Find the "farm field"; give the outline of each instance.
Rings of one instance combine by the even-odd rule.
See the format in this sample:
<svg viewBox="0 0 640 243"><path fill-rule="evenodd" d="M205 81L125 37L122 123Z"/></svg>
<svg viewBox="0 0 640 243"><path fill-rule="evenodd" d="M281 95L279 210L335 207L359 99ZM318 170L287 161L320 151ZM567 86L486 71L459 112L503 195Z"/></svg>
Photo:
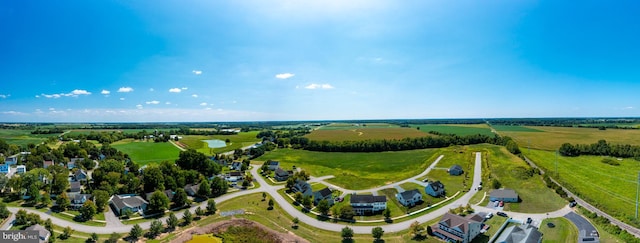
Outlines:
<svg viewBox="0 0 640 243"><path fill-rule="evenodd" d="M139 141L135 141L131 139L125 139L112 144L113 147L129 155L132 160L136 163L141 165L145 165L149 163L167 161L174 161L178 158L180 150L168 142L166 143L160 143Z"/></svg>
<svg viewBox="0 0 640 243"><path fill-rule="evenodd" d="M591 144L603 139L610 143L619 144L625 144L640 145L640 140L636 138L640 137L640 130L611 129L603 130L599 130L595 128L554 127L522 127L517 129L527 128L537 130L542 132L524 131L514 131L514 126L496 126L494 127L501 136L508 136L514 139L523 150L530 146L532 149L551 150L557 150L563 143L582 144Z"/></svg>
<svg viewBox="0 0 640 243"><path fill-rule="evenodd" d="M527 163L518 157L509 153L504 147L486 144L484 145L470 146L475 148L484 150L482 155L488 159L482 162L488 162L491 171L490 178L497 178L504 188L515 189L522 201L518 203L509 203L505 204L505 210L510 211L529 213L539 213L557 210L565 206L568 202L562 198L553 191L546 187L540 175L534 175L531 177L522 176L522 172L524 168L529 168ZM485 185L488 190L490 185Z"/></svg>
<svg viewBox="0 0 640 243"><path fill-rule="evenodd" d="M565 218L551 218L543 220L540 226L540 230L543 234L543 242L578 242L578 230L572 222ZM556 226L553 228L549 228L546 224L550 222Z"/></svg>
<svg viewBox="0 0 640 243"><path fill-rule="evenodd" d="M274 160L280 161L281 167L290 168L294 165L303 169L315 176L333 175L337 178L330 179L329 182L348 189L365 189L380 186L414 176L422 172L430 164L436 159L439 154L437 149L427 149L406 151L390 152L366 153L341 153L319 152L301 150L285 149L278 149L267 153L259 158L261 161Z"/></svg>
<svg viewBox="0 0 640 243"><path fill-rule="evenodd" d="M377 128L399 128L400 126L392 124L384 123L357 123L359 124L353 123L330 123L332 124L325 125L318 128L317 130L351 130L356 129Z"/></svg>
<svg viewBox="0 0 640 243"><path fill-rule="evenodd" d="M29 144L39 144L45 140L50 137L56 137L60 134L31 134L31 130L6 129L0 129L0 139L2 139L9 144L14 144L20 146L25 146Z"/></svg>
<svg viewBox="0 0 640 243"><path fill-rule="evenodd" d="M628 216L634 215L635 211L635 201L637 181L637 174L640 169L640 163L632 159L625 159L618 161L621 165L617 166L605 164L600 161L605 157L597 156L590 156L568 157L558 156L558 161L557 165L559 177L554 176L555 168L555 153L546 151L536 150L532 150L529 152L524 150L524 154L535 163L549 173L553 178L583 199L616 217L623 220Z"/></svg>
<svg viewBox="0 0 640 243"><path fill-rule="evenodd" d="M72 135L81 135L79 134L87 135L93 132L98 132L96 133L105 132L109 133L114 132L120 132L129 134L133 133L137 133L143 131L145 131L149 133L153 133L156 130L160 131L164 131L175 130L173 129L74 129L69 131L67 134Z"/></svg>
<svg viewBox="0 0 640 243"><path fill-rule="evenodd" d="M325 140L330 141L356 141L382 139L398 139L429 136L429 135L416 129L396 127L398 126L386 128L372 127L363 128L363 127L348 129L323 129L315 130L304 136L312 140L316 140L321 141Z"/></svg>
<svg viewBox="0 0 640 243"><path fill-rule="evenodd" d="M261 141L260 139L256 138L258 131L254 131L250 132L242 132L235 135L214 135L210 136L190 135L185 135L180 142L187 145L189 148L194 149L198 151L208 155L213 155L213 153L218 153L230 151L251 145ZM228 143L226 147L220 148L209 148L206 142L201 141L209 139L218 139L224 141L229 138L230 144Z"/></svg>
<svg viewBox="0 0 640 243"><path fill-rule="evenodd" d="M422 125L411 125L412 128L417 129L425 133L432 131L449 134L455 134L461 136L480 134L490 136L494 136L487 124L480 124L468 125L464 124L448 125L442 125L424 124Z"/></svg>

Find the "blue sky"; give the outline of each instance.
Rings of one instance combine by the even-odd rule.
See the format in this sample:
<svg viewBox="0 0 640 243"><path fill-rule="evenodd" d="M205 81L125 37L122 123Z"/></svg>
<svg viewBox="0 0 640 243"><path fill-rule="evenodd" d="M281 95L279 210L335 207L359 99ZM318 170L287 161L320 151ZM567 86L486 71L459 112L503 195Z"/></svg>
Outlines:
<svg viewBox="0 0 640 243"><path fill-rule="evenodd" d="M0 122L153 122L176 121L251 121L274 120L533 117L580 117L639 116L640 66L640 3L633 1L602 2L598 1L528 1L428 1L327 0L319 1L280 0L214 1L36 1L0 1Z"/></svg>

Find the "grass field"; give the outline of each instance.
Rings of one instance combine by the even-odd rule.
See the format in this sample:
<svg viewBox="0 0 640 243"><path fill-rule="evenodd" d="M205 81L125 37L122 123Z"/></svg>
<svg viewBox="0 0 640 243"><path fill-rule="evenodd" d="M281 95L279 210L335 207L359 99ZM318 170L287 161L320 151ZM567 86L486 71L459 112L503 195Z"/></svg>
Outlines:
<svg viewBox="0 0 640 243"><path fill-rule="evenodd" d="M205 154L209 155L213 155L213 153L218 153L230 151L251 145L261 141L260 139L256 138L258 131L253 131L251 132L243 132L233 135L219 135L207 136L191 135L183 136L183 138L180 142L187 145L189 148L194 149ZM230 140L226 147L220 148L209 148L206 142L202 142L209 139L218 139L223 141Z"/></svg>
<svg viewBox="0 0 640 243"><path fill-rule="evenodd" d="M609 129L605 130L600 130L593 128L552 127L522 127L518 129L526 128L538 130L542 132L520 131L513 131L513 129L501 130L507 128L514 128L510 126L495 126L495 128L500 135L512 137L518 143L522 150L526 150L529 146L534 149L551 150L557 150L563 143L582 144L590 144L595 143L599 140L603 139L611 143L618 144L625 144L640 145L640 130Z"/></svg>
<svg viewBox="0 0 640 243"><path fill-rule="evenodd" d="M429 195L425 193L425 189L424 186L418 185L419 184L408 182L410 183L405 183L399 186L405 190L409 190L418 189L422 195L423 201L423 203L415 206L408 209L407 212L413 212L427 207L445 200L445 198L443 197L436 198ZM395 194L393 198L391 199L399 205L403 207L402 205L398 203L395 199ZM446 195L449 196L453 196L454 192L450 194L452 195ZM447 194L449 193L448 191Z"/></svg>
<svg viewBox="0 0 640 243"><path fill-rule="evenodd" d="M455 125L441 125L425 124L423 125L412 125L411 127L415 129L419 128L421 132L427 133L430 131L435 131L441 133L454 134L462 136L480 134L490 136L494 136L487 124L463 125L464 124Z"/></svg>
<svg viewBox="0 0 640 243"><path fill-rule="evenodd" d="M426 177L420 178L421 180L427 178L432 181L438 180L445 185L446 196L450 197L459 191L465 191L469 189L471 183L470 178L473 178L473 167L475 160L475 151L472 147L466 146L456 146L447 148L438 150L438 154L445 155L436 166ZM463 168L464 172L461 176L451 176L446 170L455 164L459 165Z"/></svg>
<svg viewBox="0 0 640 243"><path fill-rule="evenodd" d="M110 133L113 132L120 132L129 134L133 133L137 133L142 131L146 131L148 133L152 133L156 130L161 131L159 132L172 130L174 129L72 129L66 134L73 135L79 135L83 134L85 135L89 134L93 132L99 132L97 133L104 132Z"/></svg>
<svg viewBox="0 0 640 243"><path fill-rule="evenodd" d="M50 137L55 137L60 134L31 134L31 130L24 130L4 129L0 129L0 139L2 139L9 144L14 144L20 146L25 146L29 144L39 144L45 140Z"/></svg>
<svg viewBox="0 0 640 243"><path fill-rule="evenodd" d="M632 159L625 159L621 161L619 166L614 166L602 163L601 160L605 157L595 156L590 156L568 157L558 156L558 161L557 165L559 177L552 176L559 181L558 182L567 187L581 198L613 215L617 215L621 219L625 218L619 216L630 216L635 214L635 201L637 181L637 174L640 169L640 163ZM524 151L525 155L539 166L545 169L551 175L555 174L555 153L546 151L536 150L531 150L530 152Z"/></svg>
<svg viewBox="0 0 640 243"><path fill-rule="evenodd" d="M382 139L398 139L429 136L430 135L419 131L417 129L396 127L383 128L375 127L369 127L365 128L359 127L360 128L346 129L321 129L312 131L311 133L305 136L311 140L316 140L320 141L324 140L331 141L356 141Z"/></svg>
<svg viewBox="0 0 640 243"><path fill-rule="evenodd" d="M532 127L520 126L498 125L492 125L492 128L499 132L544 132L541 130L539 130Z"/></svg>
<svg viewBox="0 0 640 243"><path fill-rule="evenodd" d="M180 150L168 142L166 143L161 143L137 141L133 141L132 139L125 139L112 144L113 147L129 155L132 160L136 163L141 165L145 165L149 163L159 162L166 161L175 161L178 157Z"/></svg>
<svg viewBox="0 0 640 243"><path fill-rule="evenodd" d="M318 152L288 149L279 149L268 153L258 158L263 161L272 160L280 161L281 167L290 168L294 165L303 169L315 176L333 175L337 178L330 179L329 182L348 189L364 189L381 186L387 184L414 176L422 172L431 163L437 158L436 149L431 149L391 152L365 153L340 153Z"/></svg>
<svg viewBox="0 0 640 243"><path fill-rule="evenodd" d="M543 220L540 226L540 230L543 234L543 243L550 242L578 242L578 230L572 222L565 218L551 218ZM549 228L546 224L550 222L556 226L553 228Z"/></svg>
<svg viewBox="0 0 640 243"><path fill-rule="evenodd" d="M521 203L506 203L505 210L518 212L531 213L540 213L558 210L566 205L567 201L563 199L550 189L546 187L539 174L526 179L520 177L517 168L522 167L528 168L528 165L523 160L516 156L509 153L504 147L492 145L479 145L471 147L484 149L483 157L487 157L492 178L497 178L504 188L514 189L519 195L521 199ZM486 188L491 185L485 185Z"/></svg>
<svg viewBox="0 0 640 243"><path fill-rule="evenodd" d="M332 123L327 125L319 127L318 130L350 130L354 129L373 128L399 128L399 126L397 125L385 123L357 123L359 124L351 123Z"/></svg>

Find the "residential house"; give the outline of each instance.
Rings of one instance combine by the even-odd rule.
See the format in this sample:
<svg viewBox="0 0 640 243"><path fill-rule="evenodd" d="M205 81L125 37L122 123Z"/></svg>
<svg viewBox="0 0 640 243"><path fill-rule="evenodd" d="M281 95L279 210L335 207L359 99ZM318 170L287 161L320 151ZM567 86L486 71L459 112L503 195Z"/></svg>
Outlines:
<svg viewBox="0 0 640 243"><path fill-rule="evenodd" d="M274 171L278 168L279 168L279 162L277 161L269 161L267 162L268 168L269 170Z"/></svg>
<svg viewBox="0 0 640 243"><path fill-rule="evenodd" d="M243 173L238 171L233 171L229 172L225 179L226 181L231 182L236 182L242 180L244 177Z"/></svg>
<svg viewBox="0 0 640 243"><path fill-rule="evenodd" d="M199 184L187 184L184 188L185 192L190 196L194 196L196 195L199 188Z"/></svg>
<svg viewBox="0 0 640 243"><path fill-rule="evenodd" d="M324 188L324 189L317 191L313 193L314 203L315 204L317 205L320 201L324 199L325 200L329 203L330 206L334 204L334 201L332 197L332 191L327 187Z"/></svg>
<svg viewBox="0 0 640 243"><path fill-rule="evenodd" d="M274 177L276 181L286 181L289 177L289 173L286 171L280 168L277 168L275 171L275 175Z"/></svg>
<svg viewBox="0 0 640 243"><path fill-rule="evenodd" d="M490 196L489 200L492 201L517 202L519 202L519 197L517 193L514 190L510 189L495 189L490 192Z"/></svg>
<svg viewBox="0 0 640 243"><path fill-rule="evenodd" d="M72 169L80 166L78 165L85 160L83 159L85 158L71 158L69 162L67 164L67 168L71 170Z"/></svg>
<svg viewBox="0 0 640 243"><path fill-rule="evenodd" d="M233 162L232 164L231 162L230 169L233 170L241 170L242 166L242 163L240 162Z"/></svg>
<svg viewBox="0 0 640 243"><path fill-rule="evenodd" d="M43 168L45 168L45 169L49 167L50 166L54 165L54 161L52 160L47 160L43 161Z"/></svg>
<svg viewBox="0 0 640 243"><path fill-rule="evenodd" d="M427 182L427 184L425 187L425 193L434 197L438 197L446 195L445 194L445 189L443 184L439 181L429 181L431 182Z"/></svg>
<svg viewBox="0 0 640 243"><path fill-rule="evenodd" d="M516 225L508 227L500 234L495 242L498 243L538 243L542 242L542 238L543 234L535 227L529 224L524 225Z"/></svg>
<svg viewBox="0 0 640 243"><path fill-rule="evenodd" d="M73 180L76 181L86 181L88 179L88 175L86 171L82 169L78 169L73 175Z"/></svg>
<svg viewBox="0 0 640 243"><path fill-rule="evenodd" d="M13 165L17 164L18 160L18 154L10 156L6 158L5 159L4 165L5 164L9 165Z"/></svg>
<svg viewBox="0 0 640 243"><path fill-rule="evenodd" d="M22 174L26 173L27 169L26 171L26 166L24 165L18 165L16 168L16 173L18 174Z"/></svg>
<svg viewBox="0 0 640 243"><path fill-rule="evenodd" d="M0 173L7 174L9 174L11 169L10 165L9 165L5 163L6 164L0 164Z"/></svg>
<svg viewBox="0 0 640 243"><path fill-rule="evenodd" d="M296 182L291 190L295 193L299 192L302 193L303 196L313 196L313 192L310 184L307 182L303 180L296 180Z"/></svg>
<svg viewBox="0 0 640 243"><path fill-rule="evenodd" d="M40 243L48 242L48 240L51 235L51 234L46 228L39 224L35 224L26 228L25 230L32 231L37 231L38 233L38 239Z"/></svg>
<svg viewBox="0 0 640 243"><path fill-rule="evenodd" d="M90 194L79 194L81 193L74 194L70 194L72 193L69 194L71 205L71 207L75 208L79 208L82 207L85 202L92 199L94 197Z"/></svg>
<svg viewBox="0 0 640 243"><path fill-rule="evenodd" d="M464 172L461 166L456 164L456 165L451 166L448 170L449 174L455 176L462 175Z"/></svg>
<svg viewBox="0 0 640 243"><path fill-rule="evenodd" d="M361 195L353 194L350 199L350 203L356 215L360 215L371 214L385 210L387 205L387 200L386 196Z"/></svg>
<svg viewBox="0 0 640 243"><path fill-rule="evenodd" d="M167 189L169 190L164 190L163 192L172 203L173 199L173 198L175 194L171 189ZM150 192L145 194L147 200L150 200L152 195L155 192Z"/></svg>
<svg viewBox="0 0 640 243"><path fill-rule="evenodd" d="M139 196L115 195L110 198L109 202L114 212L121 216L125 211L137 212L142 215L146 209L149 203L141 197Z"/></svg>
<svg viewBox="0 0 640 243"><path fill-rule="evenodd" d="M432 230L434 235L448 242L455 242L468 243L472 241L478 234L479 236L482 226L482 218L474 214L470 215L466 217L461 216L447 212L443 215L441 219L437 225L432 226Z"/></svg>
<svg viewBox="0 0 640 243"><path fill-rule="evenodd" d="M73 193L77 193L81 191L81 185L79 181L72 181L74 182L70 182L70 192Z"/></svg>
<svg viewBox="0 0 640 243"><path fill-rule="evenodd" d="M403 205L409 207L409 206L413 206L417 203L421 201L422 201L422 195L418 189L412 189L414 190L410 190L398 193L396 195L397 200Z"/></svg>

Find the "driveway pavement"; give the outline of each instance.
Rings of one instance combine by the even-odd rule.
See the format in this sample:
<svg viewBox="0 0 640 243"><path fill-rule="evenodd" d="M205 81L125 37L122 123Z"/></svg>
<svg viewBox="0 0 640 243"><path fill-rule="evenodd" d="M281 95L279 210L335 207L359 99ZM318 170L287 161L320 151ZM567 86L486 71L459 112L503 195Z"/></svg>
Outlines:
<svg viewBox="0 0 640 243"><path fill-rule="evenodd" d="M597 231L593 225L587 220L581 216L573 212L571 212L563 216L568 219L575 224L578 229L579 233L579 237L578 242L599 242L599 239Z"/></svg>

